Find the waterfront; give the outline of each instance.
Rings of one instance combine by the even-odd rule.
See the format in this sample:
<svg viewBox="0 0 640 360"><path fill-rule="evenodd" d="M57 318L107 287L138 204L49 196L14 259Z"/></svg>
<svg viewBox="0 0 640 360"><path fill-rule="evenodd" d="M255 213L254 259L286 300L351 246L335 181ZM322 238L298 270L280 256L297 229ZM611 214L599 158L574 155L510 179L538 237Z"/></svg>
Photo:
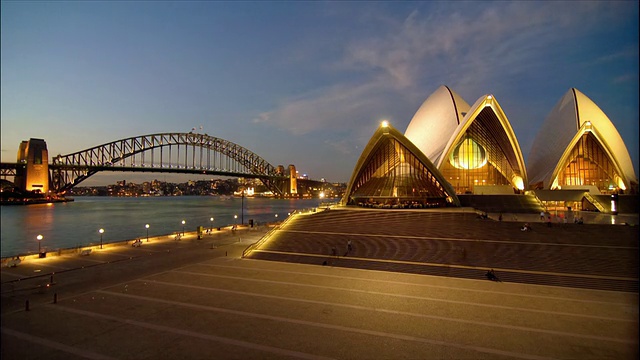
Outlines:
<svg viewBox="0 0 640 360"><path fill-rule="evenodd" d="M243 218L246 225L251 218L257 224L284 220L288 213L298 210L314 208L320 203L320 199L297 199L243 198L208 196L187 196L183 197L76 197L74 202L23 206L0 206L2 224L0 233L2 258L38 253L37 235L44 235L40 246L48 251L74 247L95 245L100 243L99 229L105 229L102 238L104 243L116 242L136 238L146 239L147 233L145 225L149 224L148 234L150 237L174 233L183 231L182 221L185 220L184 231L195 231L198 226L215 228L241 223Z"/></svg>

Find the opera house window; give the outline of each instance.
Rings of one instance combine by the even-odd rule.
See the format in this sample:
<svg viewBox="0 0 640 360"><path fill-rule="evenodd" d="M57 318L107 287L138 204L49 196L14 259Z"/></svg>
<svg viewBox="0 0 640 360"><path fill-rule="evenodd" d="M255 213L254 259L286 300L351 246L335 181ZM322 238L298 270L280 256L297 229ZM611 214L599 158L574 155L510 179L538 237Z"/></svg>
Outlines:
<svg viewBox="0 0 640 360"><path fill-rule="evenodd" d="M612 162L597 140L589 133L585 133L576 144L569 155L565 164L564 171L560 172L558 176L558 184L561 186L591 185L595 186L604 194L614 193L618 185L616 179L620 178Z"/></svg>

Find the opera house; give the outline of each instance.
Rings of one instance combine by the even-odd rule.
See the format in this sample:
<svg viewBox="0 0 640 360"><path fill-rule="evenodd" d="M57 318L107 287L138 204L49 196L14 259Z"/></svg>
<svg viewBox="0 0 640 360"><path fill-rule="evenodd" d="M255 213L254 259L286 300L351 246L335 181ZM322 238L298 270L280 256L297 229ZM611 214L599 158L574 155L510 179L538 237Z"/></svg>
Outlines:
<svg viewBox="0 0 640 360"><path fill-rule="evenodd" d="M385 122L374 134L357 162L342 203L362 206L394 208L448 206L472 206L493 201L499 196L502 203L522 204L522 211L536 211L540 209L587 210L617 213L618 207L611 199L612 194L618 202L618 195L632 194L637 204L638 181L629 153L618 131L601 109L585 95L573 88L567 92L549 114L536 137L526 164L519 143L506 115L495 97L490 94L483 95L470 106L460 95L443 85L428 97L416 112L403 135ZM631 206L633 212L637 212L637 206Z"/></svg>

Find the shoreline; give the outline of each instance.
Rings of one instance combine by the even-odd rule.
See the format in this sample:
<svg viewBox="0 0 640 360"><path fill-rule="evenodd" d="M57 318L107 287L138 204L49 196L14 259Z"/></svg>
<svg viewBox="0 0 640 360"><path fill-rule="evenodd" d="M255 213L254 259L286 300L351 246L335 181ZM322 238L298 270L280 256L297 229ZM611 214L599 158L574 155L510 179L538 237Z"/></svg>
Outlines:
<svg viewBox="0 0 640 360"><path fill-rule="evenodd" d="M62 203L71 202L75 201L74 198L54 199L40 199L37 198L33 199L27 199L11 201L11 200L0 200L0 207L5 205L9 206L14 205L28 205L58 203Z"/></svg>
<svg viewBox="0 0 640 360"><path fill-rule="evenodd" d="M201 239L197 239L197 231L185 231L181 238L177 241L175 233L153 236L148 238L150 242L189 241L204 241L210 239L215 236L226 234L233 231L257 231L264 228L272 228L281 222L277 222L251 227L248 225L235 225L236 229L233 230L234 225L229 225L224 227L216 228L209 234L203 233ZM142 241L141 246L147 243L146 237L139 237L130 239L102 244L102 249L100 243L92 243L86 246L79 246L68 248L61 248L54 250L42 252L45 254L42 258L57 257L67 255L89 256L92 252L112 248L127 246L132 246L133 242L139 239ZM41 258L40 253L31 253L22 254L0 258L1 267L16 267L23 262Z"/></svg>

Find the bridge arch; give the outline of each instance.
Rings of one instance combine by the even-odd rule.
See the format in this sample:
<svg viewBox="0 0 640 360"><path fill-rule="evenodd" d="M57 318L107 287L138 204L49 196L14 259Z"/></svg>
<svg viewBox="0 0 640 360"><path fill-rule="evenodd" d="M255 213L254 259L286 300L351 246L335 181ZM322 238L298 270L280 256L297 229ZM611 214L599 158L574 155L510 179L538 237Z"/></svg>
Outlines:
<svg viewBox="0 0 640 360"><path fill-rule="evenodd" d="M284 175L278 172L277 168L255 153L235 143L205 134L191 133L157 133L159 134L142 135L114 141L70 154L55 156L50 166L52 187L57 193L64 193L89 177L100 171L126 171L190 173L258 178L276 195L282 195L283 191L276 180Z"/></svg>

